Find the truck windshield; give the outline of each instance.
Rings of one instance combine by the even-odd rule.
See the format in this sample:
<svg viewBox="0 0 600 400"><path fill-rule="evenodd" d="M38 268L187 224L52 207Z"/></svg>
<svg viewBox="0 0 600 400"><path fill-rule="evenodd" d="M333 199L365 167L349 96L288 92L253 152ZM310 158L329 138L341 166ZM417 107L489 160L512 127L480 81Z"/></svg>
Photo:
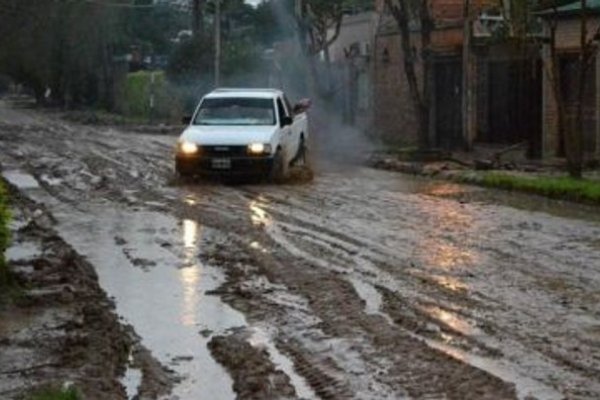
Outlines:
<svg viewBox="0 0 600 400"><path fill-rule="evenodd" d="M196 125L276 125L273 99L241 98L210 98L204 100L195 118L194 123Z"/></svg>

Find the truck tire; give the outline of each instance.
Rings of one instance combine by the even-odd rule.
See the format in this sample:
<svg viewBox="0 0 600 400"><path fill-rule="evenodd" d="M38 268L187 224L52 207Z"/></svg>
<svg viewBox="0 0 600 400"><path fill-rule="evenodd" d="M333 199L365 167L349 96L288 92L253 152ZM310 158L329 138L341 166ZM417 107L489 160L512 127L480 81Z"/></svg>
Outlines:
<svg viewBox="0 0 600 400"><path fill-rule="evenodd" d="M293 166L301 166L305 167L309 166L308 163L309 162L308 155L308 147L306 144L305 138L301 137L299 142L297 154L296 154L291 162L292 167Z"/></svg>
<svg viewBox="0 0 600 400"><path fill-rule="evenodd" d="M275 155L273 162L272 168L270 174L269 180L274 183L280 183L284 182L287 177L288 172L288 168L283 151L280 149L278 149Z"/></svg>
<svg viewBox="0 0 600 400"><path fill-rule="evenodd" d="M302 137L300 142L299 149L298 160L302 163L301 165L306 167L310 167L309 162L309 150L304 137Z"/></svg>

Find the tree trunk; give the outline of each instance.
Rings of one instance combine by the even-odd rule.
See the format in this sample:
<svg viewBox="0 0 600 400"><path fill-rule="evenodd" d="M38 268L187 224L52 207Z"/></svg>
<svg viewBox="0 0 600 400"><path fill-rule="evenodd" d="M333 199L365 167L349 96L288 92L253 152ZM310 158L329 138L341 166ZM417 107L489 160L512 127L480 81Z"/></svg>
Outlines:
<svg viewBox="0 0 600 400"><path fill-rule="evenodd" d="M430 125L430 104L432 96L431 89L432 57L431 46L431 37L434 26L434 22L431 16L428 1L422 0L420 9L422 53L421 57L423 68L423 78L420 111L420 121L419 144L421 149L427 149L430 145L429 137Z"/></svg>
<svg viewBox="0 0 600 400"><path fill-rule="evenodd" d="M194 36L198 36L204 34L204 6L205 0L191 0L192 4L192 31Z"/></svg>
<svg viewBox="0 0 600 400"><path fill-rule="evenodd" d="M398 0L396 6L392 0L386 0L386 3L392 12L400 33L401 47L405 76L414 108L417 115L418 135L418 145L422 149L429 147L429 128L430 120L429 116L430 90L430 86L429 82L431 69L431 57L430 53L431 39L431 35L433 28L433 23L429 11L429 6L426 1L422 1L419 9L419 13L421 25L421 47L422 71L422 82L420 86L416 70L416 61L417 55L413 48L413 44L410 37L409 18L410 13L409 8L409 4L407 0Z"/></svg>
<svg viewBox="0 0 600 400"><path fill-rule="evenodd" d="M302 0L296 0L295 8L296 34L299 45L306 64L308 66L308 70L306 74L308 88L311 98L316 100L321 97L320 89L319 91L320 85L318 81L318 74L315 57L318 56L311 53L309 41L310 33L306 22L304 19Z"/></svg>

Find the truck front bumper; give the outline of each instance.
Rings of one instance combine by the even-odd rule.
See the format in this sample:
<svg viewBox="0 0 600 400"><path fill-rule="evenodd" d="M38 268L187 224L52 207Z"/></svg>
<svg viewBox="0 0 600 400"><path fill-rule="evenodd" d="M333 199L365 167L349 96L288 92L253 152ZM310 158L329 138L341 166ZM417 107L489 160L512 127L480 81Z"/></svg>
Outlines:
<svg viewBox="0 0 600 400"><path fill-rule="evenodd" d="M266 175L270 173L273 165L273 156L226 157L216 158L218 157L203 157L200 155L195 155L191 156L178 154L175 158L176 170L179 174L187 176L201 175L210 176L244 176L242 175L255 176Z"/></svg>

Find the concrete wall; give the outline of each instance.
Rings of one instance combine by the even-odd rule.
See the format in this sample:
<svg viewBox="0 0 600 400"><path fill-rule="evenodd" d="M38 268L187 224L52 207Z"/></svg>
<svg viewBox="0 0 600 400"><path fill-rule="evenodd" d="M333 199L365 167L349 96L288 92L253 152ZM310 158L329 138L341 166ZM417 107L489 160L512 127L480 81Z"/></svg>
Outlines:
<svg viewBox="0 0 600 400"><path fill-rule="evenodd" d="M366 44L372 52L376 26L378 19L378 15L374 12L366 12L354 15L345 15L343 19L342 24L338 38L330 47L330 56L333 63L345 60L345 52L352 44L359 43L362 48Z"/></svg>

